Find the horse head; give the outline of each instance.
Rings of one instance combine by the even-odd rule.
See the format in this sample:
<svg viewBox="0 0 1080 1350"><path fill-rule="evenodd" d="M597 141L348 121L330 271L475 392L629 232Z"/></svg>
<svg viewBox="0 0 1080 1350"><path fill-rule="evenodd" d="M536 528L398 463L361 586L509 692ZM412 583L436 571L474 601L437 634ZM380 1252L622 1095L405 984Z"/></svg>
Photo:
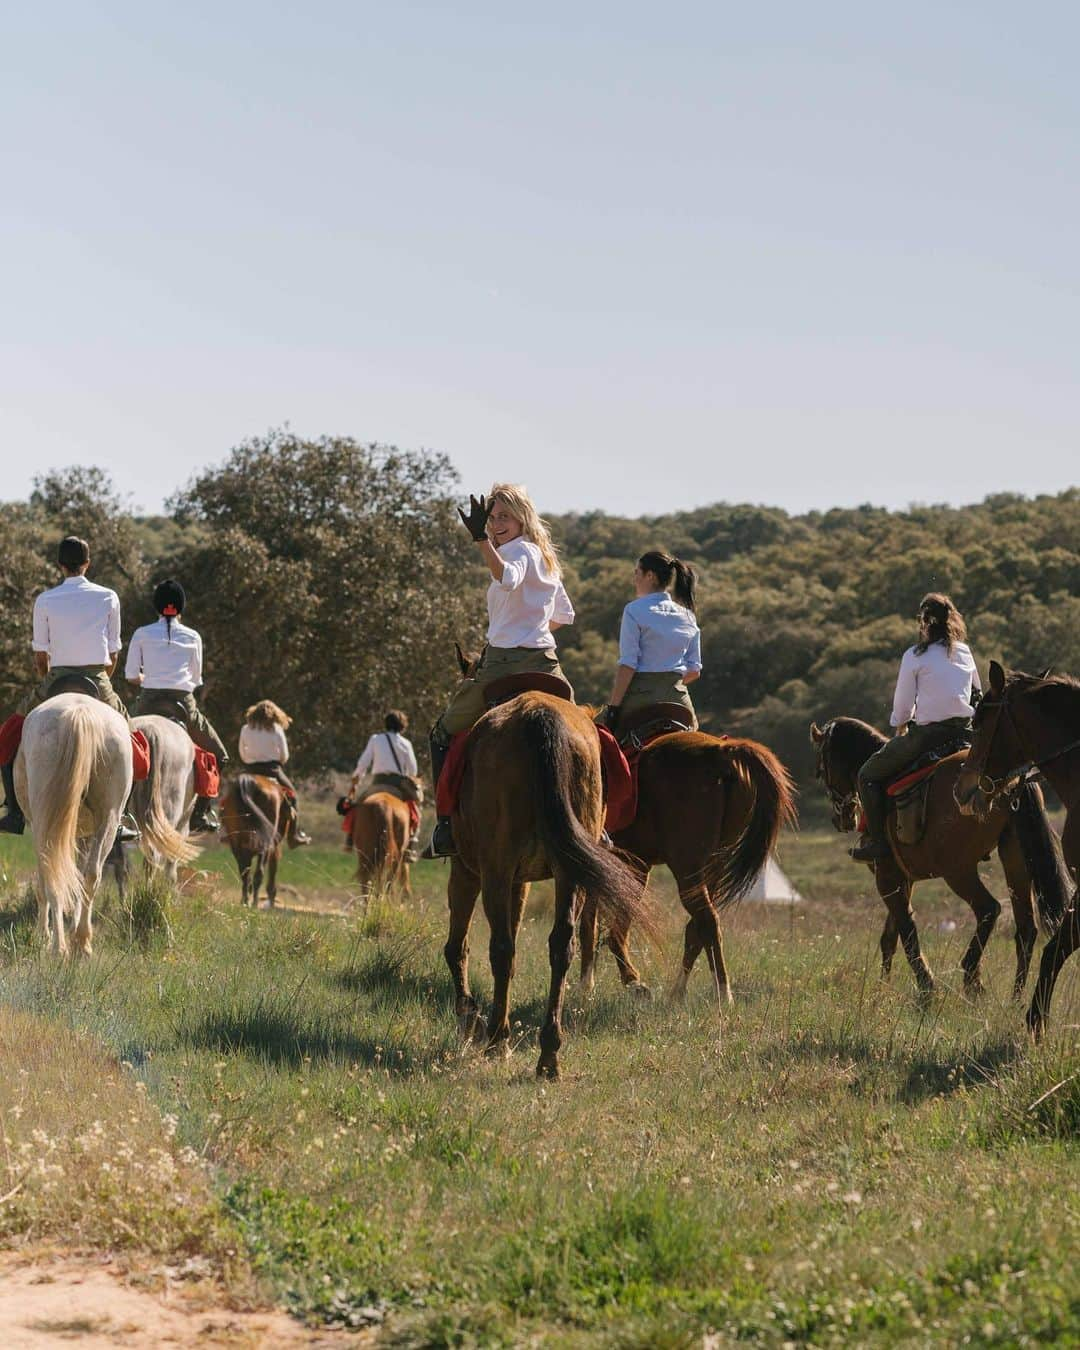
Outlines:
<svg viewBox="0 0 1080 1350"><path fill-rule="evenodd" d="M863 725L849 718L836 718L819 727L813 722L810 729L811 739L816 748L816 762L815 777L822 782L829 799L833 826L838 832L847 833L855 830L857 822L857 774L862 762L874 750L872 745L863 755L861 749L850 763L836 743L835 734L838 724L857 728Z"/></svg>

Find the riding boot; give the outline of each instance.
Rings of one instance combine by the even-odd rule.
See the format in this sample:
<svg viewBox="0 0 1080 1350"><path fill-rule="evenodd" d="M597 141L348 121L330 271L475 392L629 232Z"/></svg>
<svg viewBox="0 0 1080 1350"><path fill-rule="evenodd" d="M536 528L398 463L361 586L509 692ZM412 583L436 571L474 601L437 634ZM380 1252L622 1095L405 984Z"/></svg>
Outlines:
<svg viewBox="0 0 1080 1350"><path fill-rule="evenodd" d="M216 833L220 828L220 820L216 808L216 797L200 796L195 799L195 803L189 823L189 834Z"/></svg>
<svg viewBox="0 0 1080 1350"><path fill-rule="evenodd" d="M290 817L286 837L290 850L312 844L312 838L300 829L298 819L298 803L292 799Z"/></svg>
<svg viewBox="0 0 1080 1350"><path fill-rule="evenodd" d="M866 819L866 827L862 840L849 851L853 859L863 862L872 862L890 857L892 851L886 836L887 800L884 785L874 782L860 781L859 788L860 800Z"/></svg>
<svg viewBox="0 0 1080 1350"><path fill-rule="evenodd" d="M453 856L456 852L450 816L438 815L430 842L420 855L425 860ZM438 783L449 748L449 742L437 729L438 723L429 735L429 746L432 769L432 785L433 797L437 797Z"/></svg>
<svg viewBox="0 0 1080 1350"><path fill-rule="evenodd" d="M17 800L14 785L14 762L0 766L0 773L5 793L6 814L0 818L0 832L22 835L25 829L25 817Z"/></svg>

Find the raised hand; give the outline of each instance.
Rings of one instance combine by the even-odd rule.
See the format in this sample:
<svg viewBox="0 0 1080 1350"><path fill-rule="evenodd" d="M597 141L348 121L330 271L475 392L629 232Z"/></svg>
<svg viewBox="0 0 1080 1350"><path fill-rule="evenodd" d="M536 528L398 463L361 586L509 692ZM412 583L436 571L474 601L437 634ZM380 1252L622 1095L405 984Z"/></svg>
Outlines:
<svg viewBox="0 0 1080 1350"><path fill-rule="evenodd" d="M470 510L468 515L458 507L458 514L463 524L475 542L482 542L487 538L486 529L487 522L495 503L489 504L483 494L478 499L470 493Z"/></svg>

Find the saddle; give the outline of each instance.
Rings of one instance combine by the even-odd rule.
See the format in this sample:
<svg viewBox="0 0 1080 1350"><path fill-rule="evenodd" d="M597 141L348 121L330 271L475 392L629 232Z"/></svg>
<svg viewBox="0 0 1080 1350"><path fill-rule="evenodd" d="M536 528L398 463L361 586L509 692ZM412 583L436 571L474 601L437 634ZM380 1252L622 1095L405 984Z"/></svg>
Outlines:
<svg viewBox="0 0 1080 1350"><path fill-rule="evenodd" d="M895 807L897 841L902 844L911 845L919 843L925 833L928 789L933 776L944 763L967 751L970 747L970 739L960 737L920 757L899 776L886 784L885 791Z"/></svg>
<svg viewBox="0 0 1080 1350"><path fill-rule="evenodd" d="M633 710L620 720L618 727L618 741L623 748L638 754L648 742L662 735L694 729L694 716L683 704L674 702L660 702Z"/></svg>
<svg viewBox="0 0 1080 1350"><path fill-rule="evenodd" d="M498 706L528 691L542 692L570 702L574 702L573 689L565 679L545 672L521 672L508 675L492 681L483 687L483 695L488 709Z"/></svg>
<svg viewBox="0 0 1080 1350"><path fill-rule="evenodd" d="M98 683L90 676L79 673L71 673L57 679L51 686L45 701L66 693L76 693L90 696L96 699L100 699L100 693Z"/></svg>

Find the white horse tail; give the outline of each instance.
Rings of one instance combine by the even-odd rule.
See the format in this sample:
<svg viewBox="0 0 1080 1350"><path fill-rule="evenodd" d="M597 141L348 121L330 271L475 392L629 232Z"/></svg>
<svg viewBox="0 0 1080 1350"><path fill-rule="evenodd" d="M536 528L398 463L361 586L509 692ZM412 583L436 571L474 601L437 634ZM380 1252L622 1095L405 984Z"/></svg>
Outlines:
<svg viewBox="0 0 1080 1350"><path fill-rule="evenodd" d="M77 911L85 899L84 884L76 863L79 813L96 761L104 750L104 729L93 704L78 704L67 710L68 734L60 737L59 752L42 766L42 776L33 781L32 822L42 883L58 909L57 918Z"/></svg>
<svg viewBox="0 0 1080 1350"><path fill-rule="evenodd" d="M199 855L200 849L179 833L170 822L165 812L162 800L162 773L157 765L152 764L149 786L149 801L145 818L141 823L143 849L150 848L161 859L187 865ZM158 746L154 746L154 752L158 752Z"/></svg>

